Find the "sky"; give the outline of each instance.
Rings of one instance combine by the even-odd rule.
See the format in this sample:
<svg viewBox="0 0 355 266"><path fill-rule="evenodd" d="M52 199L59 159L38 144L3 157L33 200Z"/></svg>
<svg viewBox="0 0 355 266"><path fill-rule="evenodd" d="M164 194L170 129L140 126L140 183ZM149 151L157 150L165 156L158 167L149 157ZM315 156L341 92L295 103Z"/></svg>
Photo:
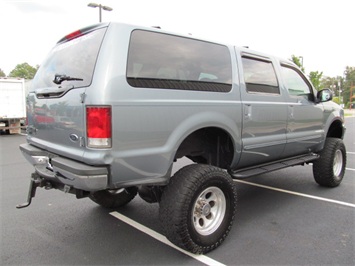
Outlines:
<svg viewBox="0 0 355 266"><path fill-rule="evenodd" d="M350 0L99 0L0 0L0 67L7 75L19 64L26 62L33 66L40 65L57 41L66 35L76 30L99 22L99 9L88 7L88 3L93 2L114 8L111 12L102 11L102 22L112 21L147 26L160 26L163 30L184 34L190 34L194 37L207 39L212 41L239 46L247 46L251 49L289 59L293 55L302 56L306 74L312 71L323 72L323 76L342 76L346 66L355 67L355 0Z"/></svg>

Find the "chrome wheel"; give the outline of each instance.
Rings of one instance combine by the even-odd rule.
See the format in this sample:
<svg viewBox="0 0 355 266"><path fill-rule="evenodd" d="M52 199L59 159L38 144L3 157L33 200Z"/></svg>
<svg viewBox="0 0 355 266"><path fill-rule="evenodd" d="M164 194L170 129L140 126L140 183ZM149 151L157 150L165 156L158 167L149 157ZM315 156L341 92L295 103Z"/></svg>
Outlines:
<svg viewBox="0 0 355 266"><path fill-rule="evenodd" d="M164 190L161 199L159 213L162 227L167 238L176 245L195 254L204 254L216 248L221 245L227 236L231 229L236 211L237 199L237 194L236 187L230 175L225 171L221 169L210 165L200 164L192 164L184 167L175 173Z"/></svg>
<svg viewBox="0 0 355 266"><path fill-rule="evenodd" d="M333 168L334 176L338 179L342 171L343 165L343 156L341 150L337 149L339 150L336 150L333 163Z"/></svg>
<svg viewBox="0 0 355 266"><path fill-rule="evenodd" d="M198 197L194 204L192 219L193 219L193 225L195 229L199 234L204 235L209 235L213 233L218 229L222 222L224 218L226 210L226 199L224 194L220 188L216 187L209 187L202 192Z"/></svg>

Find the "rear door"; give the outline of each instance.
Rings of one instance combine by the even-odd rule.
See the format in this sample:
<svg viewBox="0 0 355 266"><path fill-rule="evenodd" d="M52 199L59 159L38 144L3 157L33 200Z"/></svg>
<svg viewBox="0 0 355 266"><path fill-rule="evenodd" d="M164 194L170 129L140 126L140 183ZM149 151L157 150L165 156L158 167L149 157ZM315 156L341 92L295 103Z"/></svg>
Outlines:
<svg viewBox="0 0 355 266"><path fill-rule="evenodd" d="M250 54L242 54L241 58L242 68L241 95L243 106L243 118L242 137L243 149L239 167L245 167L277 160L283 152L286 141L286 131L287 109L283 96L280 90L279 83L276 76L273 61L267 57Z"/></svg>
<svg viewBox="0 0 355 266"><path fill-rule="evenodd" d="M85 114L84 101L86 88L91 85L93 77L95 65L106 28L101 26L100 28L93 27L84 29L73 33L60 40L50 53L45 61L39 69L32 83L32 91L27 98L27 106L29 127L28 132L28 139L30 143L52 152L77 159L82 157L85 137Z"/></svg>

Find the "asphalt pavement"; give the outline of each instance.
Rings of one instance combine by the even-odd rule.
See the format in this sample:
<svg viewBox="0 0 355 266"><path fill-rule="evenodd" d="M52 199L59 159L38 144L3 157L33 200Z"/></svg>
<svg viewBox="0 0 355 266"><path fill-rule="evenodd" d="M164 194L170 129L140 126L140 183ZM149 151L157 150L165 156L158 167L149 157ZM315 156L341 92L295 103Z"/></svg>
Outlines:
<svg viewBox="0 0 355 266"><path fill-rule="evenodd" d="M313 179L311 166L298 166L234 182L238 190L238 207L234 225L226 241L217 249L203 256L192 256L181 251L170 245L163 236L158 217L158 204L149 204L137 197L128 205L113 212L104 209L87 199L77 200L74 195L65 194L61 191L38 189L30 207L19 210L14 207L26 200L30 175L34 170L19 152L18 145L25 142L25 135L0 135L0 226L1 230L0 247L0 265L205 265L338 265L355 265L355 133L355 117L346 117L347 134L344 140L347 148L347 169L343 182L339 187L331 189L318 186ZM180 160L176 167L182 167L188 161Z"/></svg>

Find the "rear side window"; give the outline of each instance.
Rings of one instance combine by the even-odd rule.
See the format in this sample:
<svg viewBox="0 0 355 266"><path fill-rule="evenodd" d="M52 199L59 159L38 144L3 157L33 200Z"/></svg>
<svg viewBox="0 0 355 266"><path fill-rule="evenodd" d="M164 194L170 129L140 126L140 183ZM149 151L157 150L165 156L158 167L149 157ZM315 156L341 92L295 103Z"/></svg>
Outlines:
<svg viewBox="0 0 355 266"><path fill-rule="evenodd" d="M231 61L229 49L225 46L207 42L165 34L140 30L132 31L128 56L127 73L127 82L134 87L188 90L223 92L229 92L232 87L232 78Z"/></svg>
<svg viewBox="0 0 355 266"><path fill-rule="evenodd" d="M244 75L247 91L251 93L265 93L278 94L280 93L277 78L273 66L271 62L247 57L243 57L242 59Z"/></svg>
<svg viewBox="0 0 355 266"><path fill-rule="evenodd" d="M102 28L86 33L82 33L77 37L68 41L58 43L52 50L37 72L32 84L36 88L59 86L53 82L55 75L63 75L78 79L79 80L64 80L60 85L69 85L75 87L83 87L88 86L92 83L92 78L96 61L106 28Z"/></svg>

